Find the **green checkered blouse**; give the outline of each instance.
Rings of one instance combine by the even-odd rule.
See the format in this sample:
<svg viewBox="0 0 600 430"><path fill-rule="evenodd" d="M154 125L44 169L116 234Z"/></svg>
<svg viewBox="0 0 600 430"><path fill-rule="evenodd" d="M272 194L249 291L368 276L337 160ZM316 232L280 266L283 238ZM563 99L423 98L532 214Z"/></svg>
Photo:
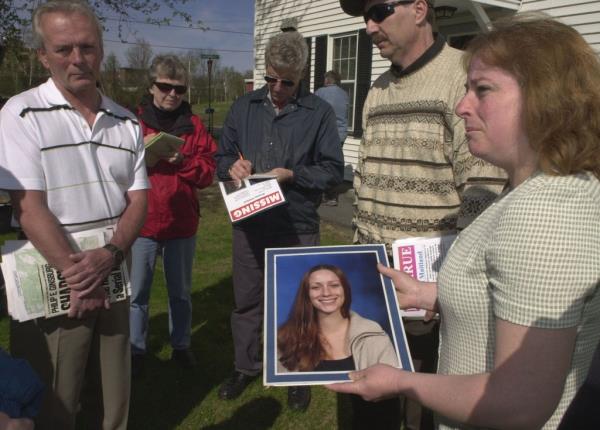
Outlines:
<svg viewBox="0 0 600 430"><path fill-rule="evenodd" d="M513 190L502 195L467 228L458 237L445 260L437 281L442 323L438 374L474 374L492 371L494 367L495 318L526 326L555 329L577 326L578 332L571 366L560 403L544 429L556 428L570 401L585 378L594 350L600 339L600 193L600 182L591 173L560 177L537 173ZM439 416L440 428L461 427ZM520 389L519 382L515 380L515 390Z"/></svg>

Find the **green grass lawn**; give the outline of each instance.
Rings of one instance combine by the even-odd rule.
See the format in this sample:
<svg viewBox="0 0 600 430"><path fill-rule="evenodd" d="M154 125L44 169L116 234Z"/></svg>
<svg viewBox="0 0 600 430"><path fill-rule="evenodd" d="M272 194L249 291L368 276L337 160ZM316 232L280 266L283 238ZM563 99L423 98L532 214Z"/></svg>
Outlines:
<svg viewBox="0 0 600 430"><path fill-rule="evenodd" d="M214 109L213 118L213 126L220 128L222 125L232 103L231 100L227 102L212 102L211 105L212 109ZM192 106L193 112L201 117L203 123L208 127L208 114L204 113L208 106L207 102L202 104L197 104Z"/></svg>
<svg viewBox="0 0 600 430"><path fill-rule="evenodd" d="M239 398L233 401L221 401L217 395L218 387L232 371L233 350L229 320L233 302L231 275L231 228L218 189L214 186L202 191L201 204L202 213L193 273L194 285L192 293L193 302L192 347L201 365L193 371L182 370L169 361L171 350L168 339L167 297L160 262L157 266L151 301L151 313L148 357L145 376L133 382L130 412L130 429L312 429L348 428L343 411L347 408L344 401L337 402L337 395L321 387L313 387L311 405L305 413L292 412L286 408L287 390L283 388L265 388L257 378ZM350 230L323 223L321 239L323 245L349 244L351 239ZM8 343L8 320L4 317L0 323L0 345L6 348ZM338 410L342 418L338 423Z"/></svg>

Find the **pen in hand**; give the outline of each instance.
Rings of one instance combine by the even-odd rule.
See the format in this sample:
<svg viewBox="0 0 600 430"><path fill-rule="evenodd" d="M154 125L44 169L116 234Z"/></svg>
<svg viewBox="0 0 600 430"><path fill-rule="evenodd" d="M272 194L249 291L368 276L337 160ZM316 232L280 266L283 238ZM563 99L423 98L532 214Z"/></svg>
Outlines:
<svg viewBox="0 0 600 430"><path fill-rule="evenodd" d="M237 151L239 159L233 163L229 169L229 173L230 177L234 180L241 180L252 174L252 163L245 159L241 151Z"/></svg>

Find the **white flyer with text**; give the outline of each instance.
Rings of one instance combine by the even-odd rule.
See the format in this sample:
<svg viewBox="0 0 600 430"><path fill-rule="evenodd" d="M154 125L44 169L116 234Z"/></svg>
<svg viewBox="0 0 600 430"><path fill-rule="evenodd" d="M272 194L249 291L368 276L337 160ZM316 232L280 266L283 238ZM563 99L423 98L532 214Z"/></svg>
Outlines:
<svg viewBox="0 0 600 430"><path fill-rule="evenodd" d="M440 237L428 237L430 238L419 237L395 240L392 246L393 260L394 268L403 271L419 281L430 282L435 282L443 261L447 253L456 237L456 235L447 235ZM402 317L419 319L425 317L426 310L416 309L407 309L402 311Z"/></svg>

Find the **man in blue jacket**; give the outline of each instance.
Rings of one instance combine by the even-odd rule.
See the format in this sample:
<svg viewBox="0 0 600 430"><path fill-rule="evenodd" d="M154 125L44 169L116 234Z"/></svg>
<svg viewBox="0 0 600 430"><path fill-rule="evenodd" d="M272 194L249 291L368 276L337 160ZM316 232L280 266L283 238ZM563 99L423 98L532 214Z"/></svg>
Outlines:
<svg viewBox="0 0 600 430"><path fill-rule="evenodd" d="M286 199L286 203L234 224L233 232L233 282L235 305L231 318L235 354L233 375L220 387L219 396L223 399L233 399L239 396L247 386L262 370L260 338L263 314L264 249L271 247L313 246L319 244L319 217L317 211L323 191L341 182L343 177L343 158L337 131L335 115L330 105L302 87L300 81L307 61L308 53L306 43L300 34L294 31L278 34L269 40L265 52L266 86L241 97L233 104L224 124L217 155L217 174L220 180L240 180L254 173L270 173L276 175ZM310 401L310 392L307 388L294 387L288 391L288 403L293 409L304 410Z"/></svg>

